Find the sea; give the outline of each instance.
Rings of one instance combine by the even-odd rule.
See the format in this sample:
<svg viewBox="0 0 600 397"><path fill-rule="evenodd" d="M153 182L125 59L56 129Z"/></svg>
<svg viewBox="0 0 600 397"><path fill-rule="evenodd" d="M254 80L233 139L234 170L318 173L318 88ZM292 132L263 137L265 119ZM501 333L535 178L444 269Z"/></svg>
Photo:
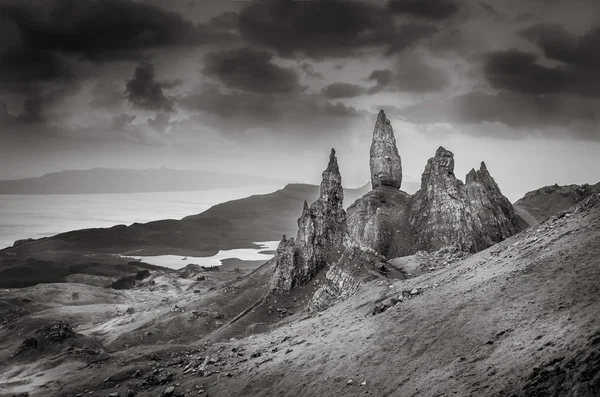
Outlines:
<svg viewBox="0 0 600 397"><path fill-rule="evenodd" d="M135 222L145 222L164 219L180 219L186 216L200 213L217 204L258 194L266 194L282 188L280 185L262 185L234 188L226 188L197 191L157 192L103 194L35 195L0 195L0 248L12 246L15 240L46 237L68 231L89 228L111 227L118 224L130 225ZM195 262L218 264L220 259L237 258L244 260L268 260L271 256L259 252L273 249L273 242L259 242L260 249L236 249L220 252L212 258L204 258ZM145 257L146 262L175 268L181 266L180 257Z"/></svg>

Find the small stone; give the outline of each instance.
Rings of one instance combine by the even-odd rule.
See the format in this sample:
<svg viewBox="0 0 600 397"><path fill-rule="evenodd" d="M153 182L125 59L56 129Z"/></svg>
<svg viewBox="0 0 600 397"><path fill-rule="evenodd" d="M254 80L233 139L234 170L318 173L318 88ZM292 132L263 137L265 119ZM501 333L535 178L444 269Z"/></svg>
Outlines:
<svg viewBox="0 0 600 397"><path fill-rule="evenodd" d="M118 392L113 392L109 394L108 397L120 397L120 393Z"/></svg>
<svg viewBox="0 0 600 397"><path fill-rule="evenodd" d="M367 382L366 381L362 381L364 382L361 382L360 386L366 386Z"/></svg>
<svg viewBox="0 0 600 397"><path fill-rule="evenodd" d="M354 383L352 379L350 379L347 381L347 385L352 385Z"/></svg>
<svg viewBox="0 0 600 397"><path fill-rule="evenodd" d="M127 397L131 397L135 396L135 392L131 389L127 389L126 395Z"/></svg>
<svg viewBox="0 0 600 397"><path fill-rule="evenodd" d="M410 291L410 295L417 295L419 294L419 290L416 288L414 288L414 289Z"/></svg>
<svg viewBox="0 0 600 397"><path fill-rule="evenodd" d="M169 397L173 396L174 392L175 392L175 388L174 386L170 386L163 391L162 396L163 397Z"/></svg>

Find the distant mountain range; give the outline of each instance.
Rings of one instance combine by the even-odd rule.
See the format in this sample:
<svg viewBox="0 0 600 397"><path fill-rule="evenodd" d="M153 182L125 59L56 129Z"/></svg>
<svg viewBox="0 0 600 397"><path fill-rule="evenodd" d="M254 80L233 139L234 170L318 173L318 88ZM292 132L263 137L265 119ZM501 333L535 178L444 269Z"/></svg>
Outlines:
<svg viewBox="0 0 600 397"><path fill-rule="evenodd" d="M211 171L185 170L175 170L162 167L153 169L125 169L97 168L86 170L71 170L49 173L39 177L15 180L0 180L0 194L86 194L185 191L192 191L255 185L283 184L289 182L275 179L239 174L228 174Z"/></svg>

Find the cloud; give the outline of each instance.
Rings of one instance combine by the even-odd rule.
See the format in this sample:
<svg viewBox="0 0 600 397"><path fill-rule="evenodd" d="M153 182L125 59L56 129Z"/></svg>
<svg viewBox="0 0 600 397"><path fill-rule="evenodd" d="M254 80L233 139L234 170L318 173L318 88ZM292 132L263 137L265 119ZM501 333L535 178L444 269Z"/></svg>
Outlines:
<svg viewBox="0 0 600 397"><path fill-rule="evenodd" d="M111 121L112 128L117 131L121 131L126 126L133 122L136 118L136 116L123 113L122 114L115 116L113 116Z"/></svg>
<svg viewBox="0 0 600 397"><path fill-rule="evenodd" d="M211 18L208 24L210 26L228 30L232 30L237 29L238 25L238 12L228 11Z"/></svg>
<svg viewBox="0 0 600 397"><path fill-rule="evenodd" d="M279 66L272 62L273 55L265 51L261 51L250 48L238 48L240 49L208 53L204 58L204 64L203 73L217 78L223 83L229 87L257 93L290 93L301 89L297 73L292 69Z"/></svg>
<svg viewBox="0 0 600 397"><path fill-rule="evenodd" d="M163 113L159 113L153 118L148 118L147 122L150 127L156 131L162 134L164 134L169 126L170 118L169 114Z"/></svg>
<svg viewBox="0 0 600 397"><path fill-rule="evenodd" d="M389 53L399 52L415 44L420 40L437 32L436 27L419 24L409 24L398 27L394 18L386 8L353 0L295 1L268 0L251 2L241 10L238 21L241 34L250 42L272 48L282 57L291 58L297 56L304 56L316 59L357 56L364 49L372 47L385 47Z"/></svg>
<svg viewBox="0 0 600 397"><path fill-rule="evenodd" d="M173 112L173 103L164 95L161 83L155 80L155 74L153 65L146 62L140 62L136 68L132 79L126 82L126 97L133 105L141 109L150 110L161 110L167 112Z"/></svg>
<svg viewBox="0 0 600 397"><path fill-rule="evenodd" d="M332 103L317 95L310 95L303 93L277 94L265 93L261 94L244 91L238 91L226 92L215 86L208 86L194 93L179 99L178 105L192 114L197 114L204 125L208 125L224 135L237 137L243 139L243 132L252 129L261 129L271 131L280 139L289 139L294 142L300 142L307 137L318 139L334 136L341 137L349 126L365 121L365 113L339 102Z"/></svg>
<svg viewBox="0 0 600 397"><path fill-rule="evenodd" d="M459 11L459 4L452 0L389 0L387 6L390 10L396 13L419 17L432 20L441 20L449 18Z"/></svg>
<svg viewBox="0 0 600 397"><path fill-rule="evenodd" d="M600 96L600 74L591 70L575 66L559 66L553 67L542 65L535 54L514 49L510 50L487 53L484 60L484 75L494 88L503 89L524 93L535 94L566 93L572 93L587 96Z"/></svg>
<svg viewBox="0 0 600 397"><path fill-rule="evenodd" d="M600 53L598 50L600 47L600 25L594 27L584 34L578 37L570 33L561 24L540 24L529 27L520 33L536 44L543 50L544 54L547 58L561 61L570 64L592 69L600 69Z"/></svg>
<svg viewBox="0 0 600 397"><path fill-rule="evenodd" d="M449 83L447 75L444 70L434 67L428 64L418 56L409 56L399 61L396 67L396 71L389 69L373 70L365 80L374 82L375 86L369 88L368 93L376 93L382 91L400 91L416 93L435 92L444 89Z"/></svg>
<svg viewBox="0 0 600 397"><path fill-rule="evenodd" d="M41 2L30 0L7 0L0 5L0 14L17 25L21 34L23 46L36 52L50 52L78 55L96 61L119 59L140 59L140 51L162 47L183 46L194 46L209 43L227 36L214 27L194 24L175 12L168 11L162 8L140 2L128 0L52 0Z"/></svg>
<svg viewBox="0 0 600 397"><path fill-rule="evenodd" d="M321 89L321 94L325 97L329 99L350 98L360 96L366 93L366 88L359 85L348 83L341 82L337 82L328 85Z"/></svg>
<svg viewBox="0 0 600 397"><path fill-rule="evenodd" d="M491 94L478 91L455 96L449 98L429 100L401 108L388 108L389 113L415 124L439 124L468 125L487 123L500 123L527 134L548 133L554 131L555 127L562 127L564 135L590 139L600 140L600 100L592 100L569 94L534 95L505 91L495 94Z"/></svg>
<svg viewBox="0 0 600 397"><path fill-rule="evenodd" d="M5 49L0 55L0 89L13 92L30 93L34 87L46 83L54 83L69 84L74 80L74 76L67 62L61 56L49 51L36 51L29 48L16 45L13 45Z"/></svg>
<svg viewBox="0 0 600 397"><path fill-rule="evenodd" d="M308 62L304 61L299 64L299 69L308 77L321 80L324 79L324 75L322 73L315 71L313 65Z"/></svg>

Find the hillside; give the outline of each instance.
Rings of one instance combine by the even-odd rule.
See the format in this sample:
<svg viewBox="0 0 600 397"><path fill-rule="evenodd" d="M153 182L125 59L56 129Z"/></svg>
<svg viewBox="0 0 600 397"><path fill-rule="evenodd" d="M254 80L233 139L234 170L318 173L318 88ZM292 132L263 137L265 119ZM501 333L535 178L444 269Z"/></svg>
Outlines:
<svg viewBox="0 0 600 397"><path fill-rule="evenodd" d="M318 186L298 184L291 184L273 193L253 196L216 205L203 213L187 217L181 220L164 220L128 225L118 225L111 228L77 230L38 240L21 242L17 245L0 250L0 287L31 285L40 282L63 282L67 276L76 272L88 273L92 272L107 275L122 274L118 269L120 265L126 265L127 261L107 254L212 256L220 250L257 247L253 242L280 240L283 234L290 235L295 233L303 202L313 200L318 194ZM355 189L345 189L346 202L351 203L365 193L365 187Z"/></svg>
<svg viewBox="0 0 600 397"><path fill-rule="evenodd" d="M560 186L556 184L551 186L547 186L528 192L520 199L513 204L518 215L525 220L530 225L534 225L547 219L558 212L563 211L585 198L595 193L600 193L600 182L594 185L585 184L583 185L568 185Z"/></svg>
<svg viewBox="0 0 600 397"><path fill-rule="evenodd" d="M286 395L321 396L362 395L387 396L597 396L600 389L600 333L598 292L600 288L600 195L596 195L532 228L476 254L449 265L439 262L436 269L412 278L365 281L355 294L322 313L306 313L307 294L318 278L292 298L264 303L251 311L265 291L273 267L271 262L245 277L214 289L192 279L153 272L153 281L132 290L115 293L93 287L82 288L78 284L44 285L2 293L2 300L25 311L1 330L0 367L0 393L28 392L30 396L68 396L89 390L102 396L118 391L122 397L129 388L138 396L156 396L173 387L174 395L253 396ZM60 319L69 321L80 337L53 343L53 347L12 356L26 336L43 325ZM379 303L401 295L382 313L372 311ZM97 347L85 350L82 343ZM250 313L237 320L239 312Z"/></svg>
<svg viewBox="0 0 600 397"><path fill-rule="evenodd" d="M227 174L209 171L175 170L163 168L137 170L129 169L96 168L87 170L71 170L49 173L40 177L14 180L0 180L0 194L90 194L179 191L189 191L236 187L254 185L269 185L286 183L280 180L237 174Z"/></svg>

